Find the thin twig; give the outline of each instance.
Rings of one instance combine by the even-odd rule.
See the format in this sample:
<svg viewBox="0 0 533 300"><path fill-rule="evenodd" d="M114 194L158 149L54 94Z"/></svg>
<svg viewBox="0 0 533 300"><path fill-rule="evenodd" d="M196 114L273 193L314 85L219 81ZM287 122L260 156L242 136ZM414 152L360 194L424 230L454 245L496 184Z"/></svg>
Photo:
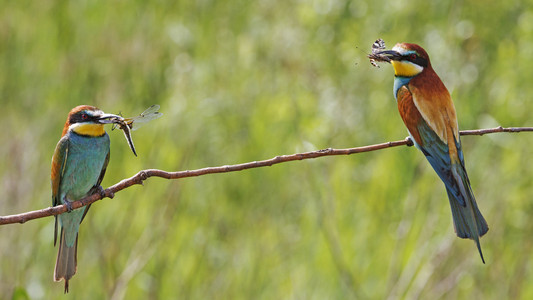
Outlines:
<svg viewBox="0 0 533 300"><path fill-rule="evenodd" d="M502 126L498 126L500 127L486 129L470 130L464 130L459 133L462 135L476 135L481 136L486 134L495 133L507 132L512 133L525 132L529 132L533 131L533 127L511 127L503 128Z"/></svg>
<svg viewBox="0 0 533 300"><path fill-rule="evenodd" d="M199 176L210 174L233 172L237 171L274 165L286 162L300 160L316 158L325 156L344 155L348 155L358 153L368 152L405 145L412 146L413 144L409 137L407 139L360 147L341 149L334 149L330 148L308 152L277 156L270 159L239 164L205 168L194 170L171 172L155 169L142 170L132 177L125 179L103 191L103 195L96 193L79 200L71 203L72 209L76 209L90 204L104 198L113 198L115 193L136 184L141 184L150 177L159 177L167 179L175 179ZM50 207L43 209L14 215L0 216L0 225L19 223L24 223L30 220L61 214L67 211L67 206L63 204L54 207ZM465 130L460 132L461 135L477 135L481 136L485 134L507 132L514 133L528 131L529 132L533 131L533 127L514 127L504 128L500 126L495 128L472 130Z"/></svg>

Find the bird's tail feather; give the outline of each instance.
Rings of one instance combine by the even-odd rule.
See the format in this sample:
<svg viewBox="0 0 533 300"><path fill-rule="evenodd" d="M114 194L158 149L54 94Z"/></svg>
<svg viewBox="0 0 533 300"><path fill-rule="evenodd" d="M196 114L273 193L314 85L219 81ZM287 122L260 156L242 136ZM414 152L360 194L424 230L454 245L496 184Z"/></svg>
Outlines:
<svg viewBox="0 0 533 300"><path fill-rule="evenodd" d="M453 220L455 230L458 237L472 239L475 241L483 263L485 263L480 244L479 239L482 236L488 231L488 226L486 221L479 209L472 191L470 185L467 175L462 166L457 164L458 165L452 165L452 173L460 187L462 197L464 201L460 201L454 193L447 189ZM461 203L465 203L464 207Z"/></svg>
<svg viewBox="0 0 533 300"><path fill-rule="evenodd" d="M68 293L69 283L70 278L76 273L77 267L77 251L78 237L76 234L76 240L72 248L66 245L65 233L62 227L61 231L59 249L54 272L54 280L59 281L64 278L65 282L65 293Z"/></svg>

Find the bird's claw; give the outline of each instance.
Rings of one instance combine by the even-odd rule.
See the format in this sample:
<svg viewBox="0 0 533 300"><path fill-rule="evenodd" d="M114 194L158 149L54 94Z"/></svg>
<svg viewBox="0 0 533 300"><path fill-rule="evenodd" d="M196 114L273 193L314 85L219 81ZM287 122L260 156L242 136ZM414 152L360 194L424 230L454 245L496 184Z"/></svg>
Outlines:
<svg viewBox="0 0 533 300"><path fill-rule="evenodd" d="M96 194L97 192L100 196L102 200L104 197L105 199L106 195L104 188L100 185L99 184L97 188L96 186Z"/></svg>
<svg viewBox="0 0 533 300"><path fill-rule="evenodd" d="M106 192L106 191L103 187L99 185L96 189L95 193L98 193L102 199L106 197L113 199L115 194L111 191Z"/></svg>
<svg viewBox="0 0 533 300"><path fill-rule="evenodd" d="M414 144L414 143L411 137L409 136L405 138L406 145L409 147L413 146Z"/></svg>
<svg viewBox="0 0 533 300"><path fill-rule="evenodd" d="M65 204L67 208L67 212L69 213L73 210L71 202L67 200L65 203Z"/></svg>

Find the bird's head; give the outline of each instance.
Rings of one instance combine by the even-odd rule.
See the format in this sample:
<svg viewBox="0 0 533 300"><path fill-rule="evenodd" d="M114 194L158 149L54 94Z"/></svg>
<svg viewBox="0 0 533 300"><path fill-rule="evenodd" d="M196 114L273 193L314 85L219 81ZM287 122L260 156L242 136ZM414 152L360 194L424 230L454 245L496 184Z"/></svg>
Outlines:
<svg viewBox="0 0 533 300"><path fill-rule="evenodd" d="M391 63L395 71L395 76L402 77L413 77L423 72L424 69L431 68L429 57L426 51L418 45L409 43L398 43L390 50L381 51L376 53L377 56L385 57L384 61L387 61Z"/></svg>
<svg viewBox="0 0 533 300"><path fill-rule="evenodd" d="M86 105L82 105L74 108L69 112L63 131L64 136L68 131L72 131L80 135L89 136L101 136L105 134L104 125L106 124L113 123L122 117L112 114L107 114L93 106Z"/></svg>

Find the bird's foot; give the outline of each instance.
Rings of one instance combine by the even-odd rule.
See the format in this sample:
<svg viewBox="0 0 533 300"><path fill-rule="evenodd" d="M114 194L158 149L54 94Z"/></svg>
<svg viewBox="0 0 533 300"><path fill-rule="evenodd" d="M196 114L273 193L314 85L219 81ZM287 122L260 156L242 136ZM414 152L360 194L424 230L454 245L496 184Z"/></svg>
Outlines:
<svg viewBox="0 0 533 300"><path fill-rule="evenodd" d="M409 136L405 138L406 145L409 147L413 146L414 144L414 143L411 137Z"/></svg>
<svg viewBox="0 0 533 300"><path fill-rule="evenodd" d="M99 184L96 188L95 194L96 193L98 193L102 199L106 197L106 194L104 188L100 185Z"/></svg>
<svg viewBox="0 0 533 300"><path fill-rule="evenodd" d="M99 194L101 198L102 199L106 197L109 197L110 199L114 198L114 193L112 192L108 192L108 194L100 184L97 188L96 186L96 190L95 192Z"/></svg>
<svg viewBox="0 0 533 300"><path fill-rule="evenodd" d="M65 204L67 207L67 212L69 213L73 210L71 202L67 200L65 203Z"/></svg>

